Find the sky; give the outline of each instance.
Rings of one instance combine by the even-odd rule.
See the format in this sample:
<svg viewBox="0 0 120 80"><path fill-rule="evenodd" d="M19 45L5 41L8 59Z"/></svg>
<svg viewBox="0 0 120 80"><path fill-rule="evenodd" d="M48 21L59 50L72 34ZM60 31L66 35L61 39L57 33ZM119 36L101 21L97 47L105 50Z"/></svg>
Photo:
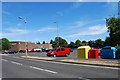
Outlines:
<svg viewBox="0 0 120 80"><path fill-rule="evenodd" d="M92 40L100 39L105 40L106 37L110 35L109 34L107 31L105 19L106 18L114 16L116 16L118 11L118 7L117 2L2 2L2 29L0 35L1 38L7 38L11 41L25 41L36 42L40 41L42 43L43 41L48 42L52 39L53 41L55 37L59 36L65 39L69 42L73 41L73 42L77 40L78 39L82 41L85 40L87 41ZM17 17L21 17L21 19L19 18Z"/></svg>

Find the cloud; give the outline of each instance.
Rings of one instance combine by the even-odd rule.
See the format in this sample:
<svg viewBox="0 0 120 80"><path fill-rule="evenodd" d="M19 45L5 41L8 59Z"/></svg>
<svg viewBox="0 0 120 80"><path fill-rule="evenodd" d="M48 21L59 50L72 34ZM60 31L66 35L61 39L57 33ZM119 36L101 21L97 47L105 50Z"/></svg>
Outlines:
<svg viewBox="0 0 120 80"><path fill-rule="evenodd" d="M86 24L84 23L86 22L80 21L76 21L75 24L74 28L75 27L80 27Z"/></svg>
<svg viewBox="0 0 120 80"><path fill-rule="evenodd" d="M63 16L63 12L57 12L57 15L62 16Z"/></svg>
<svg viewBox="0 0 120 80"><path fill-rule="evenodd" d="M9 32L12 33L21 33L22 34L29 33L29 31L28 30L18 29L9 29Z"/></svg>
<svg viewBox="0 0 120 80"><path fill-rule="evenodd" d="M12 14L6 11L2 11L2 13L6 15L9 15Z"/></svg>
<svg viewBox="0 0 120 80"><path fill-rule="evenodd" d="M74 4L73 2L72 8L78 8L83 4L79 2L75 2Z"/></svg>
<svg viewBox="0 0 120 80"><path fill-rule="evenodd" d="M81 32L70 35L68 36L71 37L78 37L84 35L96 35L105 33L107 30L106 26L104 25L99 24L99 25L89 27L86 29L81 31Z"/></svg>
<svg viewBox="0 0 120 80"><path fill-rule="evenodd" d="M57 30L57 28L47 27L49 28L44 28L37 30L40 32L45 32Z"/></svg>
<svg viewBox="0 0 120 80"><path fill-rule="evenodd" d="M17 26L22 26L24 24L18 23Z"/></svg>
<svg viewBox="0 0 120 80"><path fill-rule="evenodd" d="M6 32L0 33L0 37L6 37L13 36L17 36L27 34L31 32L28 30L17 29L13 29L11 28L6 30L8 31Z"/></svg>
<svg viewBox="0 0 120 80"><path fill-rule="evenodd" d="M76 29L77 30L81 28L79 27L84 27L82 26L86 25L86 22L82 21L77 21L73 22L72 24L70 24L66 26L70 28L65 28L69 31L70 31L74 32L72 31Z"/></svg>
<svg viewBox="0 0 120 80"><path fill-rule="evenodd" d="M3 33L0 33L0 37L4 36L3 35Z"/></svg>

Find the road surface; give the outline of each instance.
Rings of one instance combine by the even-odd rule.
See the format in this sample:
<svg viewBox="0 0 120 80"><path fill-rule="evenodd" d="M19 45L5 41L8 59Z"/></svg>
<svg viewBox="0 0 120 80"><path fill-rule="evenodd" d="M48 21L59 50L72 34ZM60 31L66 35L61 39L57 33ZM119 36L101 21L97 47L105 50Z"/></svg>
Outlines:
<svg viewBox="0 0 120 80"><path fill-rule="evenodd" d="M25 59L17 58L10 56L2 56L2 60L1 58L2 64L2 78L75 78L79 80L81 79L84 80L90 80L95 79L97 80L99 78L106 78L104 79L108 78L112 80L115 80L111 78L119 78L118 69L119 68L105 67L95 66L89 65L75 64L63 63L57 62L45 61L39 60ZM119 79L114 79L117 80Z"/></svg>

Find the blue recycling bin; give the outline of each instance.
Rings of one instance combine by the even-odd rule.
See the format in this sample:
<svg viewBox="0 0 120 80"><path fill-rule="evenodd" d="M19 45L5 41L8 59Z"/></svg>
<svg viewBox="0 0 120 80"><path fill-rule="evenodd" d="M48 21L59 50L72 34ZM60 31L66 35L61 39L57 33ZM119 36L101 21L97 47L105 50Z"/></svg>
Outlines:
<svg viewBox="0 0 120 80"><path fill-rule="evenodd" d="M104 57L105 59L109 58L113 59L116 58L116 53L117 49L114 47L110 46L107 46L103 47L100 51L100 56L103 60Z"/></svg>

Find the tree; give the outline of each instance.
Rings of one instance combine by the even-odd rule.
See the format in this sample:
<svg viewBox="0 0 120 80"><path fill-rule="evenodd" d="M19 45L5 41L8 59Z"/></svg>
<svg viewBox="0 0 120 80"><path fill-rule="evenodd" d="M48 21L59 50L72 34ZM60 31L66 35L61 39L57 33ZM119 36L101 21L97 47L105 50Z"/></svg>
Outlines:
<svg viewBox="0 0 120 80"><path fill-rule="evenodd" d="M68 47L68 44L66 40L65 39L61 39L60 43L59 41L60 44L58 44L62 47Z"/></svg>
<svg viewBox="0 0 120 80"><path fill-rule="evenodd" d="M43 41L43 44L45 44L45 41Z"/></svg>
<svg viewBox="0 0 120 80"><path fill-rule="evenodd" d="M90 41L92 40L88 41L88 45L91 47L95 47L95 41Z"/></svg>
<svg viewBox="0 0 120 80"><path fill-rule="evenodd" d="M53 40L50 40L50 44L53 44Z"/></svg>
<svg viewBox="0 0 120 80"><path fill-rule="evenodd" d="M87 40L86 42L85 40L81 42L81 45L84 46L88 45Z"/></svg>
<svg viewBox="0 0 120 80"><path fill-rule="evenodd" d="M85 41L85 40L81 42L83 43L88 43Z"/></svg>
<svg viewBox="0 0 120 80"><path fill-rule="evenodd" d="M71 43L67 46L70 48L75 48L75 43L73 42L69 42Z"/></svg>
<svg viewBox="0 0 120 80"><path fill-rule="evenodd" d="M53 43L53 47L56 48L56 47L60 47L60 45L61 37L56 37Z"/></svg>
<svg viewBox="0 0 120 80"><path fill-rule="evenodd" d="M76 48L80 46L81 46L81 41L80 40L76 40L75 42L75 46Z"/></svg>
<svg viewBox="0 0 120 80"><path fill-rule="evenodd" d="M52 44L53 49L54 48L59 47L67 47L68 45L68 44L66 40L61 38L62 37L56 37Z"/></svg>
<svg viewBox="0 0 120 80"><path fill-rule="evenodd" d="M36 44L40 44L40 42L36 42Z"/></svg>
<svg viewBox="0 0 120 80"><path fill-rule="evenodd" d="M106 25L108 29L109 34L111 43L115 46L118 44L120 45L120 18L110 17L112 18L106 18Z"/></svg>
<svg viewBox="0 0 120 80"><path fill-rule="evenodd" d="M104 46L113 46L111 42L110 37L106 37L104 44Z"/></svg>
<svg viewBox="0 0 120 80"><path fill-rule="evenodd" d="M102 39L99 39L95 40L95 47L100 48L104 46L104 41L100 40Z"/></svg>
<svg viewBox="0 0 120 80"><path fill-rule="evenodd" d="M2 41L2 50L6 50L10 49L11 46L9 40L6 38L2 38L0 41L1 43Z"/></svg>

